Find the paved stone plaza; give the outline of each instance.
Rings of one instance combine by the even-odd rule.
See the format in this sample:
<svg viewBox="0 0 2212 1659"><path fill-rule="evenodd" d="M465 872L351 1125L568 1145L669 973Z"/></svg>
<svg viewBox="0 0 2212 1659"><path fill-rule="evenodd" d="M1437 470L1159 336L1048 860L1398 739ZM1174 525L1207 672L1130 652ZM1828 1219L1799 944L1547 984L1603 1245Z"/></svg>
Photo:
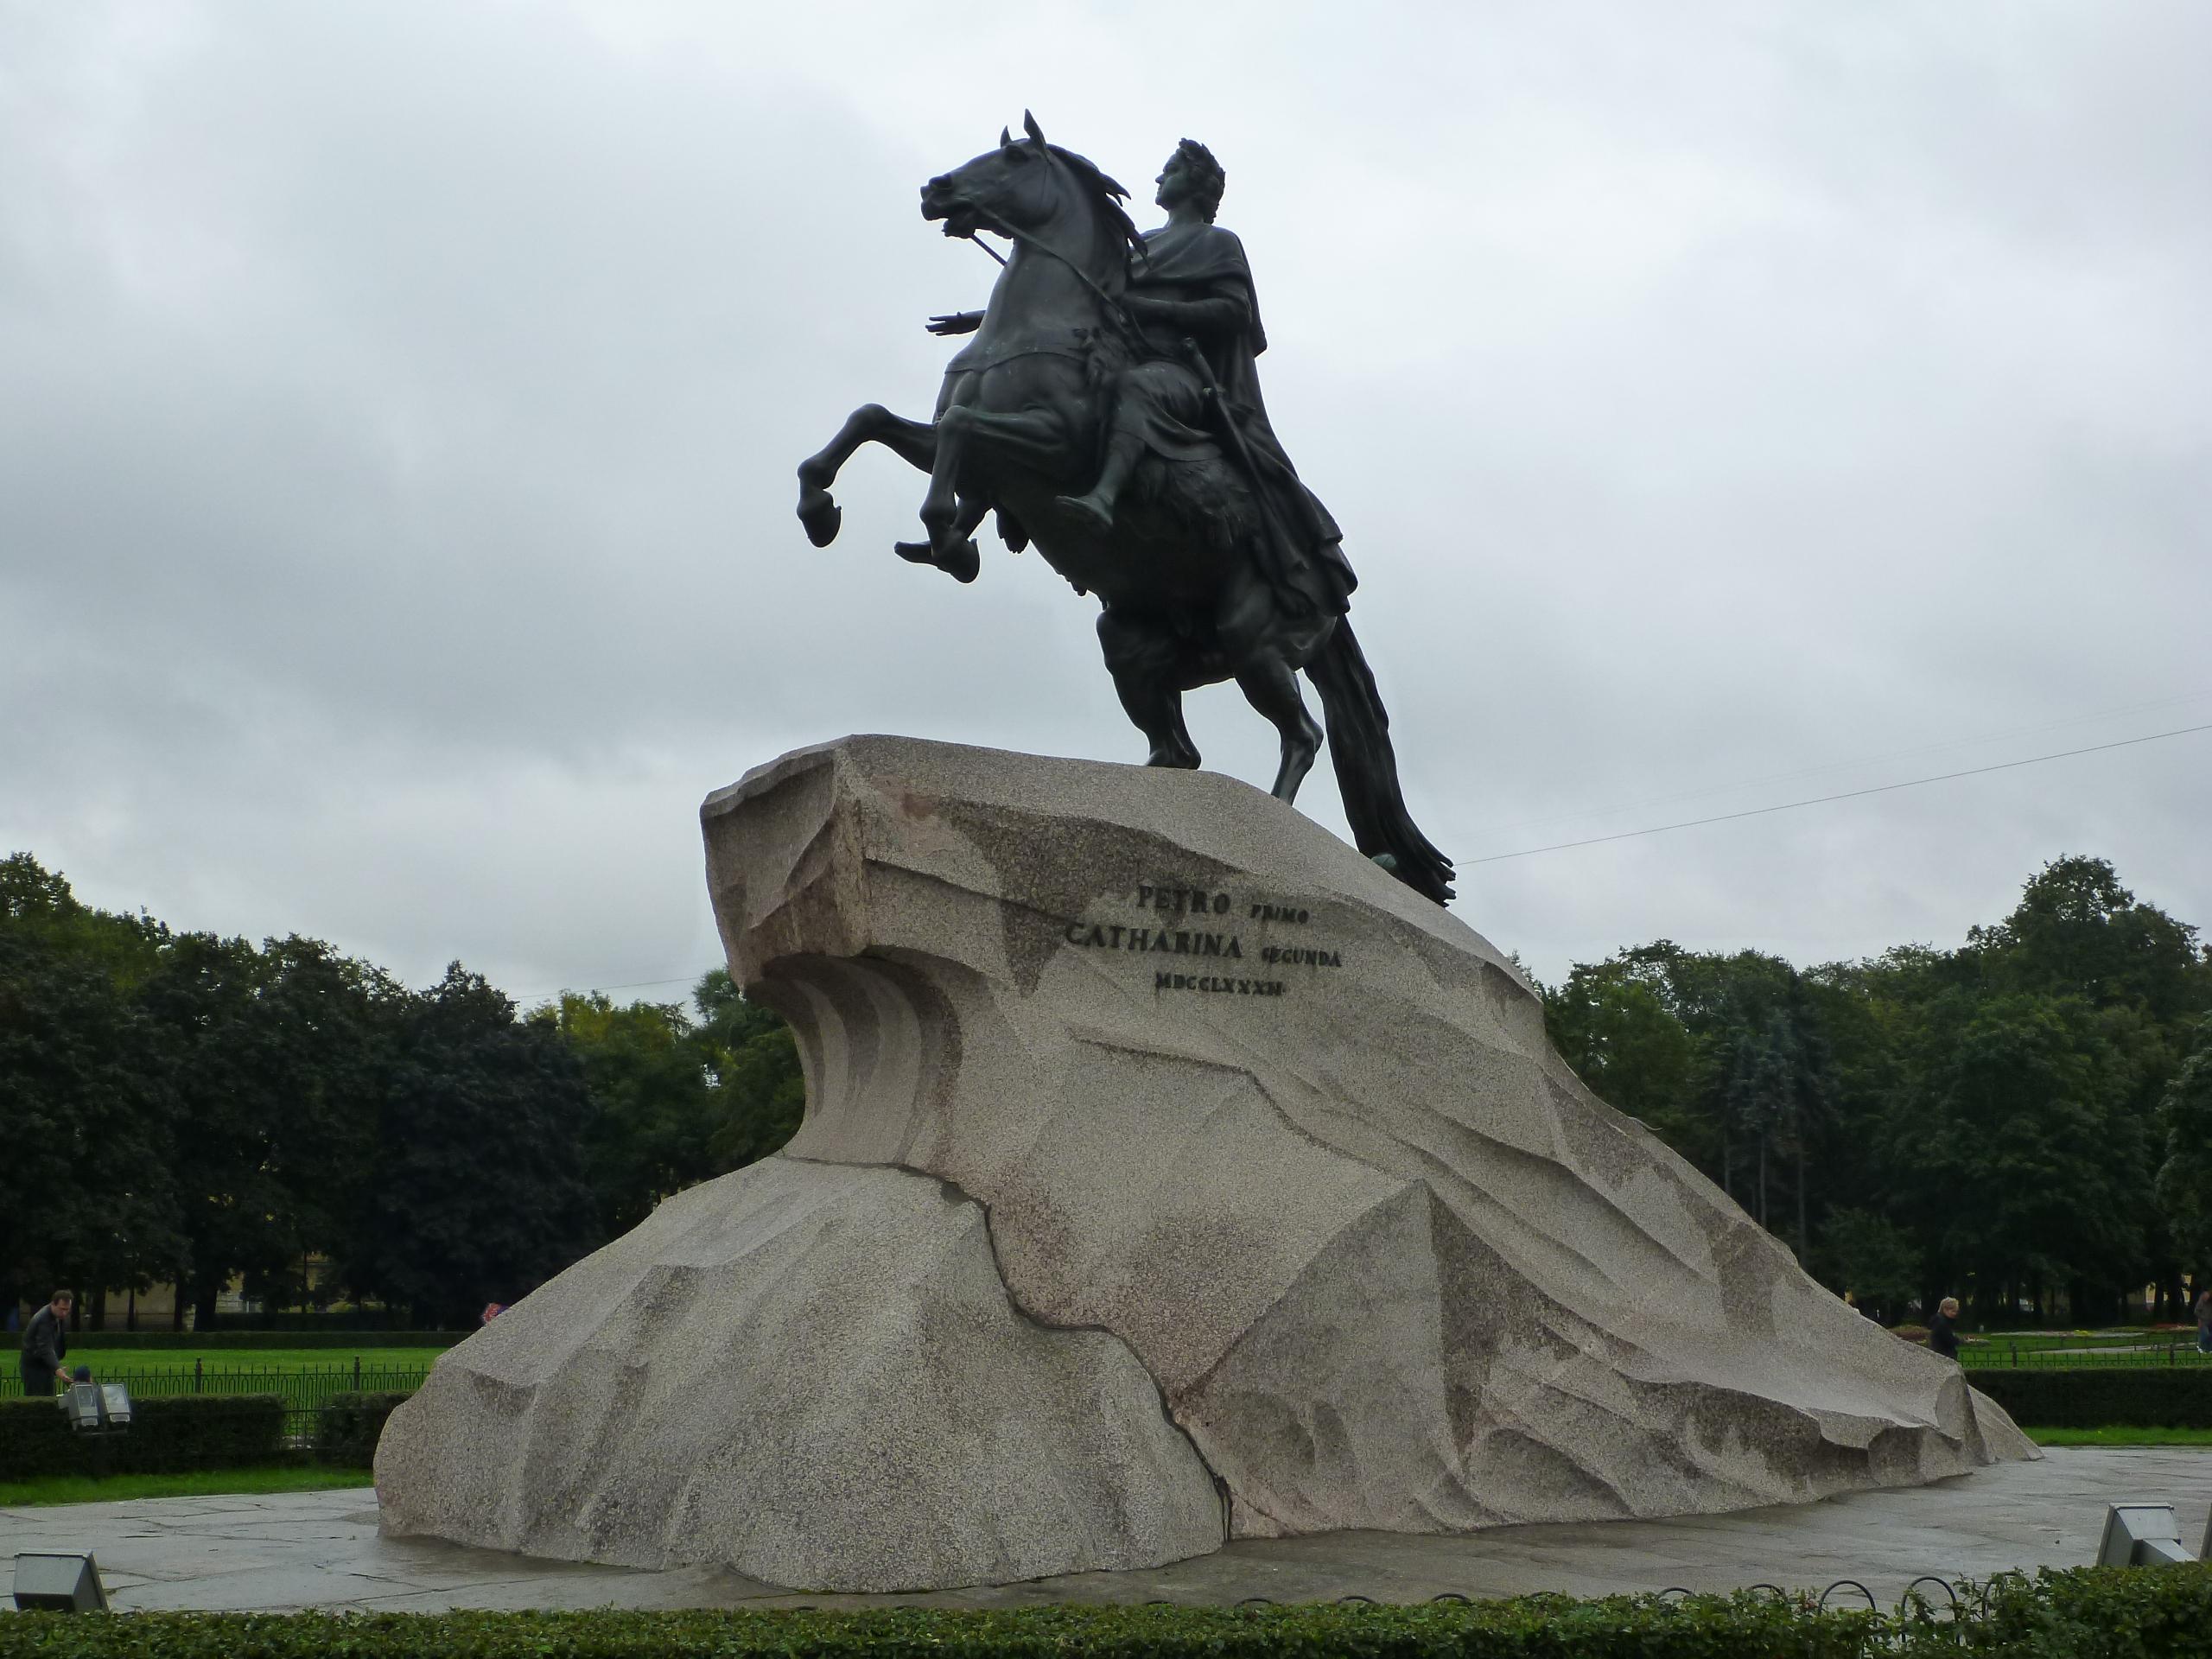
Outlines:
<svg viewBox="0 0 2212 1659"><path fill-rule="evenodd" d="M1919 1574L1986 1577L2000 1570L2087 1563L2110 1501L2170 1501L2193 1548L2212 1508L2212 1455L2194 1449L2054 1449L2043 1462L1997 1465L1926 1488L1864 1493L1809 1504L1658 1521L1521 1526L1450 1536L1354 1531L1234 1543L1214 1554L1156 1570L1075 1575L1000 1587L893 1596L804 1596L710 1567L658 1572L541 1561L426 1540L380 1539L369 1489L270 1496L149 1500L0 1511L0 1556L38 1549L93 1550L114 1604L123 1609L437 1611L441 1609L928 1605L995 1607L1056 1602L1311 1600L1354 1594L1410 1602L1451 1592L1481 1597L1549 1590L1586 1595L1682 1586L1719 1591L1762 1582L1818 1588L1849 1577L1890 1601Z"/></svg>

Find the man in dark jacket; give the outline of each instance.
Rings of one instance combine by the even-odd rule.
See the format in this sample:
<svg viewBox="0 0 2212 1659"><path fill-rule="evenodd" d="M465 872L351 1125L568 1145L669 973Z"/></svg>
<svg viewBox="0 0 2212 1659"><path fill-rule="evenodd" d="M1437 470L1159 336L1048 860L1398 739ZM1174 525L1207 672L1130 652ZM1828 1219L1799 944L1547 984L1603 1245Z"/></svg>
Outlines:
<svg viewBox="0 0 2212 1659"><path fill-rule="evenodd" d="M56 1379L67 1350L67 1324L73 1300L71 1291L57 1289L48 1305L39 1309L25 1327L18 1363L26 1398L50 1397L54 1394Z"/></svg>

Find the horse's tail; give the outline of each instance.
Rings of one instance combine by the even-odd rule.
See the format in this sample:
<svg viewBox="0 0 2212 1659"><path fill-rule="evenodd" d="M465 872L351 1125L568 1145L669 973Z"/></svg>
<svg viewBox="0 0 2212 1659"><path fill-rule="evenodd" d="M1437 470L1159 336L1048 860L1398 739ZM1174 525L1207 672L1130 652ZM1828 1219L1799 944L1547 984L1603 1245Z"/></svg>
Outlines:
<svg viewBox="0 0 2212 1659"><path fill-rule="evenodd" d="M1441 905L1451 900L1455 871L1450 860L1425 837L1411 820L1401 791L1387 715L1371 673L1347 619L1340 616L1325 643L1305 665L1319 692L1325 717L1326 738L1344 810L1357 849L1417 892Z"/></svg>

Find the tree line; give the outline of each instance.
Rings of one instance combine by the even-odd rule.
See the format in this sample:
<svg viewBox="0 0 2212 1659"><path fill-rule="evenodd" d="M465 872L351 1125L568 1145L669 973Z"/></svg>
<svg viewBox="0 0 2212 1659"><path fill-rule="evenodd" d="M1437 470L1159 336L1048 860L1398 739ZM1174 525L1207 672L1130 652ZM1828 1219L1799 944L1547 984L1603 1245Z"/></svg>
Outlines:
<svg viewBox="0 0 2212 1659"><path fill-rule="evenodd" d="M302 1266L312 1256L328 1263L313 1295L385 1303L425 1327L466 1328L486 1301L512 1300L644 1218L660 1197L771 1153L797 1128L804 1092L789 1030L717 970L701 979L688 1007L569 995L530 1013L456 963L435 986L412 990L373 965L298 935L253 944L90 908L27 853L0 860L0 1157L9 1195L0 1208L0 1306L77 1285L99 1320L105 1292L171 1283L207 1329L219 1294L241 1276L246 1294L280 1307L307 1300Z"/></svg>
<svg viewBox="0 0 2212 1659"><path fill-rule="evenodd" d="M1957 1294L1981 1322L2118 1318L2124 1297L2155 1285L2154 1317L2187 1319L2190 1288L2212 1270L2212 957L2191 926L2135 898L2104 859L2057 859L2029 880L2014 911L1949 951L1905 944L1870 960L1803 969L1759 952L1693 952L1664 939L1573 968L1563 985L1541 986L1553 1040L1594 1093L1643 1122L1796 1250L1809 1271L1889 1318Z"/></svg>
<svg viewBox="0 0 2212 1659"><path fill-rule="evenodd" d="M702 977L687 1007L570 995L529 1013L459 963L419 991L313 938L229 939L83 906L63 879L22 853L0 861L0 1138L9 1199L0 1209L0 1303L73 1283L88 1293L174 1282L204 1327L232 1281L273 1306L306 1300L302 1263L327 1262L314 1295L385 1302L423 1325L466 1325L486 1300L509 1300L641 1220L663 1196L773 1152L798 1127L804 1093L789 1031L717 970ZM1903 945L1873 959L1800 969L1771 955L1690 951L1664 939L1581 965L1542 993L1553 1040L1596 1094L1644 1122L1787 1243L1822 1281L1890 1318L1956 1293L1980 1319L2114 1318L2126 1294L2157 1285L2156 1313L2178 1317L2212 1264L2212 956L2192 927L2134 898L2107 861L2070 856L2037 873L2011 914L1949 950Z"/></svg>

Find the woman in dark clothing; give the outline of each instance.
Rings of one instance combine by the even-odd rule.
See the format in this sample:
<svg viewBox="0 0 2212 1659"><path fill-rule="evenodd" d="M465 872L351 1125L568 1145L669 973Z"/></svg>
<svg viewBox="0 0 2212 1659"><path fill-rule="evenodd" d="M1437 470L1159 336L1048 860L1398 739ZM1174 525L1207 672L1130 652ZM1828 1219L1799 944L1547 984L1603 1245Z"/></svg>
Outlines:
<svg viewBox="0 0 2212 1659"><path fill-rule="evenodd" d="M1931 1351L1945 1357L1956 1361L1961 1340L1956 1332L1956 1321L1961 1306L1955 1298L1944 1298L1929 1325L1928 1345Z"/></svg>

